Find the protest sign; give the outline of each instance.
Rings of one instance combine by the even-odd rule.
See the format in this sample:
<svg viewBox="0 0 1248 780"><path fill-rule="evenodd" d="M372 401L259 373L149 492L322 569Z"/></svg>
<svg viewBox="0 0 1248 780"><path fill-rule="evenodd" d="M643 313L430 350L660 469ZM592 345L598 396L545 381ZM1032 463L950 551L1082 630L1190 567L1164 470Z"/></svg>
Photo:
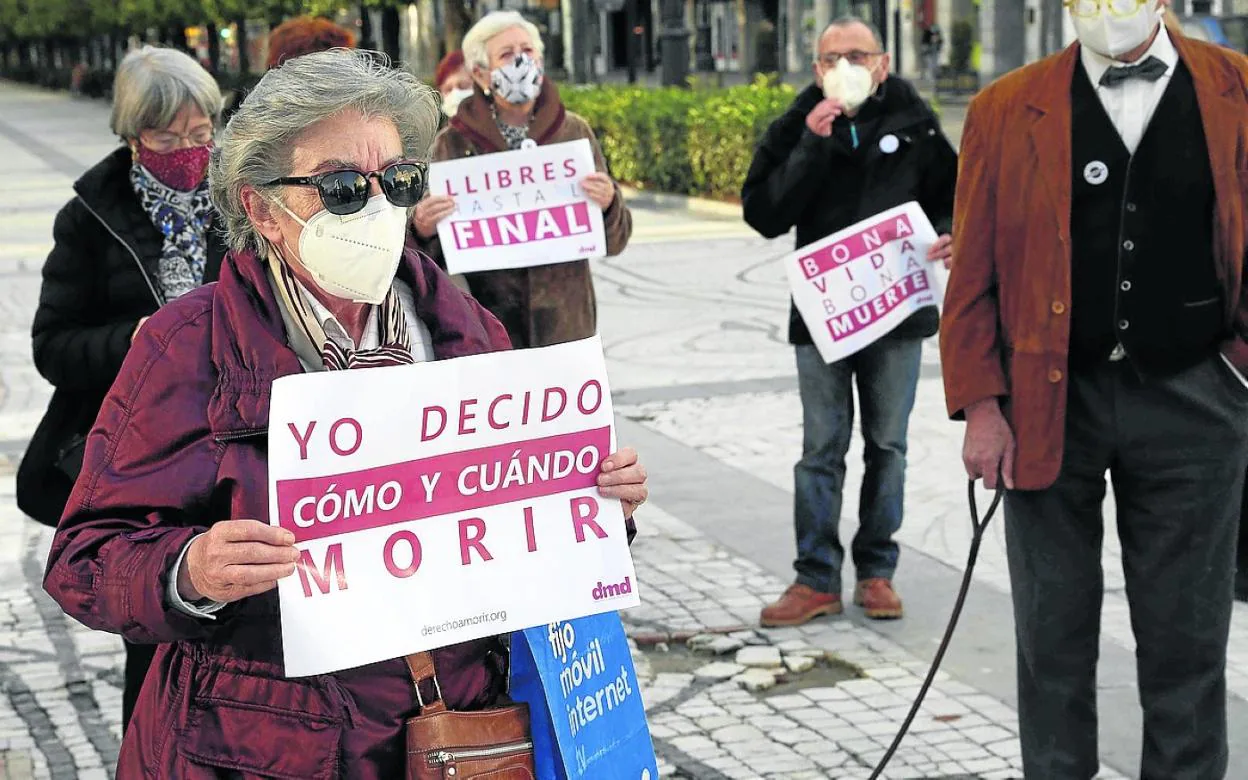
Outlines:
<svg viewBox="0 0 1248 780"><path fill-rule="evenodd" d="M326 673L522 628L639 604L620 502L600 497L595 486L601 461L615 449L612 407L601 343L596 337L571 344L396 367L296 375L274 381L269 424L270 523L293 531L301 557L295 575L279 581L285 672L291 677Z"/></svg>
<svg viewBox="0 0 1248 780"><path fill-rule="evenodd" d="M938 237L918 203L911 202L879 214L800 249L785 258L784 263L795 305L824 361L831 363L853 354L882 337L920 308L939 304L942 295L937 263L928 262L925 254Z"/></svg>
<svg viewBox="0 0 1248 780"><path fill-rule="evenodd" d="M510 694L514 700L529 703L537 777L541 780L658 780L658 767L629 645L618 614L611 612L530 628L512 635Z"/></svg>
<svg viewBox="0 0 1248 780"><path fill-rule="evenodd" d="M438 234L449 273L458 273L535 266L606 255L606 246L602 210L583 193L579 181L596 170L591 147L587 139L437 162L430 165L430 193L454 197L457 211L438 224Z"/></svg>

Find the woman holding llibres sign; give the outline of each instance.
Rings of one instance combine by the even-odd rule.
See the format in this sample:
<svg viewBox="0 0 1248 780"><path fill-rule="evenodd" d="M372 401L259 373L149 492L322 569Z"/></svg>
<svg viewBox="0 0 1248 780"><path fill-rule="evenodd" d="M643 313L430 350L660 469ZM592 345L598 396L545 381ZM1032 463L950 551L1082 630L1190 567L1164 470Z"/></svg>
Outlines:
<svg viewBox="0 0 1248 780"><path fill-rule="evenodd" d="M219 138L211 161L211 193L226 223L230 247L218 283L191 292L166 305L141 329L87 441L82 471L50 552L45 587L69 614L91 627L120 633L133 642L162 642L121 749L117 776L179 778L234 776L396 778L405 774L404 720L418 709L416 693L402 659L306 678L285 677L276 581L292 574L299 556L289 531L269 524L267 424L273 380L296 373L416 363L507 349L507 337L495 318L453 286L432 261L405 245L410 212L423 193L426 155L439 118L437 100L414 76L382 66L367 53L335 50L297 58L264 75ZM496 637L434 650L442 700L454 710L480 710L497 704L505 689L506 648ZM645 476L632 450L609 455L598 478L602 495L623 500L626 517L646 498ZM353 641L326 626L325 642ZM418 619L397 605L395 619Z"/></svg>
<svg viewBox="0 0 1248 780"><path fill-rule="evenodd" d="M544 145L584 139L590 140L597 169L579 181L585 195L603 211L607 256L622 253L632 232L631 216L618 187L606 172L606 164L594 133L584 119L565 110L554 83L543 75L543 46L538 29L516 12L493 12L477 23L464 38L463 50L477 90L459 105L455 116L434 142L433 159L438 161L519 149L526 145ZM502 322L516 348L545 346L593 336L596 331L596 305L588 262L582 261L466 274L472 294ZM447 195L426 197L416 208L413 220L424 249L445 266L437 233L438 223L453 214L456 202Z"/></svg>

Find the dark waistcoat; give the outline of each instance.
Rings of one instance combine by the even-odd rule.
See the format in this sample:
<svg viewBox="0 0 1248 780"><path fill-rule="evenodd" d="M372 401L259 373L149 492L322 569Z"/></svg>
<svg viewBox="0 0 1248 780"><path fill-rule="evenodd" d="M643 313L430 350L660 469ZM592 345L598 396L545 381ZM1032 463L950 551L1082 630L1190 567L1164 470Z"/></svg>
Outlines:
<svg viewBox="0 0 1248 780"><path fill-rule="evenodd" d="M1081 65L1077 66L1072 83L1072 291L1070 361L1074 369L1109 359L1119 344L1141 374L1173 374L1208 357L1225 333L1222 295L1216 274L1213 249L1215 196L1204 131L1191 75L1180 62L1133 156L1128 152Z"/></svg>

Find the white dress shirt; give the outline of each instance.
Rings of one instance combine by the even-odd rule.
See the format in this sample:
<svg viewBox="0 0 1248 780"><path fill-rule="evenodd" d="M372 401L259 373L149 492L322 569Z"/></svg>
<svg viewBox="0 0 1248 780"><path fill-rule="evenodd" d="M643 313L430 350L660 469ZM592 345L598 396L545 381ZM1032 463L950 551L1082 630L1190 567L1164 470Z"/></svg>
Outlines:
<svg viewBox="0 0 1248 780"><path fill-rule="evenodd" d="M305 305L315 314L327 337L344 350L372 349L380 346L377 306L372 307L358 346L334 315L315 298L300 286L299 292ZM431 335L427 327L416 314L413 294L410 287L403 281L395 279L394 287L408 326L412 355L416 362L425 362L434 360ZM324 371L320 348L313 346L301 328L296 327L280 296L275 293L288 337L288 343L295 351L306 372ZM188 541L169 572L167 598L172 607L187 614L204 619L215 619L215 613L224 607L226 603L206 600L193 605L182 598L177 587L177 576L190 545Z"/></svg>
<svg viewBox="0 0 1248 780"><path fill-rule="evenodd" d="M1105 110L1129 152L1134 154L1180 60L1164 25L1160 25L1159 32L1150 47L1136 62L1142 62L1152 55L1168 66L1165 74L1153 82L1140 78L1132 78L1112 87L1100 86L1099 82L1104 73L1112 67L1123 67L1130 64L1111 59L1092 51L1084 45L1080 47L1082 64Z"/></svg>

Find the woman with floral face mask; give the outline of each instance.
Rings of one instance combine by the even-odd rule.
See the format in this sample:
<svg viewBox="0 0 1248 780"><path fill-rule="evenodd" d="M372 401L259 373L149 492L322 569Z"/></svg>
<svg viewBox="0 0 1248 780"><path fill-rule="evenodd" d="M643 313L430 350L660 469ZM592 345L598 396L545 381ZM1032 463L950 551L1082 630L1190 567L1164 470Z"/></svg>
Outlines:
<svg viewBox="0 0 1248 780"><path fill-rule="evenodd" d="M603 211L608 256L622 253L631 234L631 216L617 186L606 171L606 164L593 131L584 119L565 110L554 84L543 73L543 46L538 29L517 12L492 12L480 20L463 39L463 52L476 87L474 94L461 102L448 127L434 140L433 160L444 160L588 138L592 146L597 169L579 182L586 196ZM529 268L466 274L467 282L474 296L502 321L515 347L538 347L584 338L596 333L596 308L588 261L581 260ZM434 196L423 200L412 217L422 247L444 265L436 225L453 213L454 201L448 196Z"/></svg>
<svg viewBox="0 0 1248 780"><path fill-rule="evenodd" d="M209 199L205 173L223 98L214 79L188 55L171 49L144 47L129 54L117 68L111 126L124 145L88 171L74 185L75 195L57 216L53 230L55 244L43 268L43 286L33 326L34 361L41 374L56 388L46 415L34 435L17 475L17 499L23 511L43 524L57 525L81 463L84 440L141 324L163 304L215 278L225 249L212 228L216 218ZM154 644L127 645L122 724L126 724L154 651Z"/></svg>

